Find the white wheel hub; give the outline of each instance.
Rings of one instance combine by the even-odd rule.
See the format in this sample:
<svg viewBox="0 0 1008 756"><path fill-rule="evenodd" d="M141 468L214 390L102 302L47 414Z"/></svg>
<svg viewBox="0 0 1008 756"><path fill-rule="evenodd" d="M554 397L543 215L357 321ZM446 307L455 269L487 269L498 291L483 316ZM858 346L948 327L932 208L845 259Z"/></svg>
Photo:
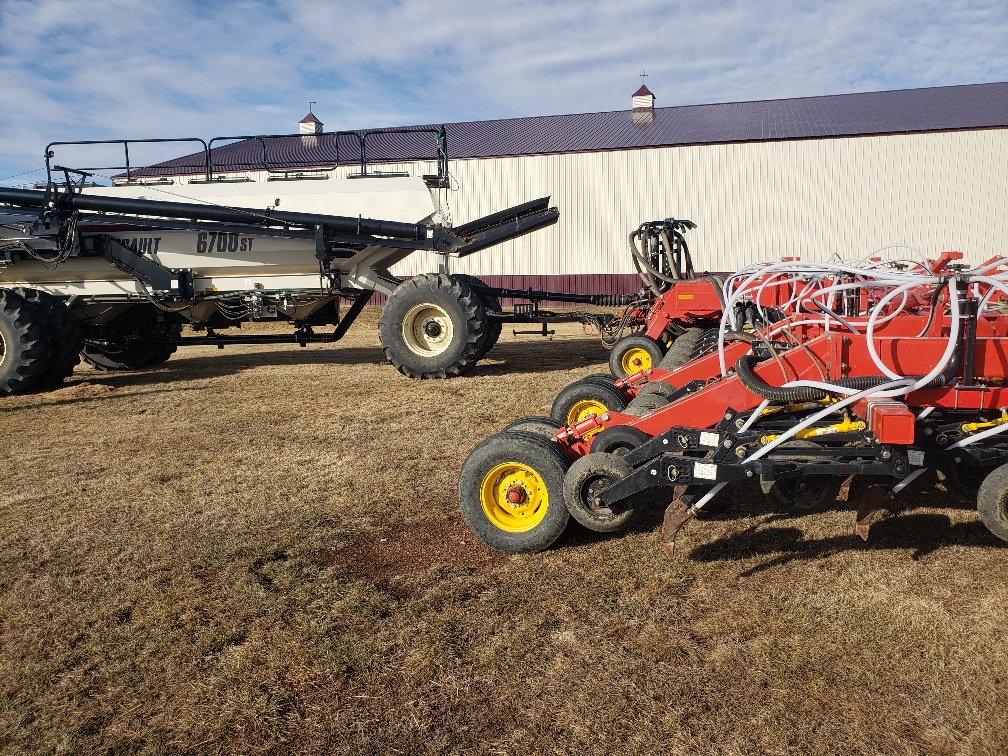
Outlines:
<svg viewBox="0 0 1008 756"><path fill-rule="evenodd" d="M454 330L452 320L445 310L434 304L424 303L415 306L408 311L403 321L403 338L409 349L417 354L425 356L436 356L447 350L453 342Z"/></svg>

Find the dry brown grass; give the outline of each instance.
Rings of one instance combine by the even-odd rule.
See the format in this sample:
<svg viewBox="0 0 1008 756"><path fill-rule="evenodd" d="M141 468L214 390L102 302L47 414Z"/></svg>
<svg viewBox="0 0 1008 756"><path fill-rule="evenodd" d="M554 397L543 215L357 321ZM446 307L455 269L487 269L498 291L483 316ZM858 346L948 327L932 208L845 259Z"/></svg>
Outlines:
<svg viewBox="0 0 1008 756"><path fill-rule="evenodd" d="M658 512L624 537L601 539L575 530L547 554L507 557L486 549L468 535L457 512L455 485L460 462L476 442L522 415L545 414L560 387L604 366L604 350L576 326L562 327L555 341L507 336L470 378L412 383L381 362L373 311L339 345L191 349L150 372L111 374L80 367L65 387L51 393L0 399L6 461L0 472L0 751L8 753L718 753L1007 753L1008 551L980 525L966 501L931 491L910 496L906 512L877 524L867 545L855 538L849 509L792 520L768 511L753 489L727 491L680 536L676 559L668 560L657 543Z"/></svg>

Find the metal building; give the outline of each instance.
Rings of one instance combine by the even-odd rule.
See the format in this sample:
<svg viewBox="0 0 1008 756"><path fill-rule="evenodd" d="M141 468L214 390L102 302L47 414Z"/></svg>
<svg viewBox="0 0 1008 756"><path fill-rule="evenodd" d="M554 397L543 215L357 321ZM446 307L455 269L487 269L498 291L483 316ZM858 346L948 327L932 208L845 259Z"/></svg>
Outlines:
<svg viewBox="0 0 1008 756"><path fill-rule="evenodd" d="M633 94L631 110L446 124L451 189L440 191L443 211L456 225L517 203L547 195L561 211L560 224L459 261L453 271L477 275L496 285L596 292L629 291L637 288L626 237L643 222L673 216L698 223L688 238L697 269L725 273L753 261L796 255L806 259L859 258L888 245L910 245L929 257L948 249L960 250L974 263L1008 251L1008 82L777 100L659 108L645 86ZM398 276L409 276L434 269L438 261L416 254L393 269ZM334 154L328 175L350 175L357 167ZM433 165L388 164L384 169L432 172ZM322 124L313 117L300 128L323 139ZM242 142L218 149L238 152L254 148Z"/></svg>

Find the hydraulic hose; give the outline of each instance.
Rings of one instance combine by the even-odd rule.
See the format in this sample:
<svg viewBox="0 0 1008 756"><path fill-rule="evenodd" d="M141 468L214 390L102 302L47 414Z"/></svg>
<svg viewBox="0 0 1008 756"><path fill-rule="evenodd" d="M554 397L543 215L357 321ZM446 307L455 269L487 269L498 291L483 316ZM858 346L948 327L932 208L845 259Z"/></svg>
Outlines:
<svg viewBox="0 0 1008 756"><path fill-rule="evenodd" d="M752 366L760 361L753 355L742 355L736 364L736 370L740 381L746 389L757 396L770 401L799 403L818 401L830 395L826 389L816 386L796 386L780 387L767 384L752 371ZM893 380L884 376L851 376L831 382L839 388L861 392L884 384ZM946 376L939 375L932 379L924 388L934 388L946 385Z"/></svg>

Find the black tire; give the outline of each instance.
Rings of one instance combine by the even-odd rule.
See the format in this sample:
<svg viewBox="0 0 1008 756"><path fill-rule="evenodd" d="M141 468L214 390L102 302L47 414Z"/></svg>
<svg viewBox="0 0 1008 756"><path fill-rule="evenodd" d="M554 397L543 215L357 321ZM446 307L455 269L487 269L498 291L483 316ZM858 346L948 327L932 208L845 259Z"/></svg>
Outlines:
<svg viewBox="0 0 1008 756"><path fill-rule="evenodd" d="M518 431L511 431L489 437L475 447L465 460L459 476L459 502L463 520L478 539L492 548L507 553L532 553L546 550L562 535L570 520L570 514L563 501L563 480L569 464L554 442L539 435ZM508 501L513 494L516 501Z"/></svg>
<svg viewBox="0 0 1008 756"><path fill-rule="evenodd" d="M481 301L487 314L488 324L480 358L492 349L499 339L503 328L503 321L499 319L490 317L490 312L499 313L503 312L499 299L495 296L473 288L473 284L486 286L485 282L477 277L466 274L451 274L451 278L466 284L473 289L473 294L477 296Z"/></svg>
<svg viewBox="0 0 1008 756"><path fill-rule="evenodd" d="M157 341L164 338L177 339L181 334L181 323L162 317L153 305L136 305L115 318L105 330L103 335L112 337L126 345L118 349L85 340L80 353L85 362L100 370L132 370L149 368L164 363L177 351L177 344Z"/></svg>
<svg viewBox="0 0 1008 756"><path fill-rule="evenodd" d="M50 345L49 358L37 384L40 387L49 387L61 383L72 374L75 367L80 361L80 352L82 345L80 329L76 319L70 312L63 302L47 292L31 289L18 289L17 293L23 297L35 310L48 333Z"/></svg>
<svg viewBox="0 0 1008 756"><path fill-rule="evenodd" d="M768 499L778 511L793 514L805 514L819 511L829 506L836 498L837 488L808 478L798 477L775 480L766 495Z"/></svg>
<svg viewBox="0 0 1008 756"><path fill-rule="evenodd" d="M0 395L24 393L38 385L47 368L50 349L49 336L43 320L32 305L14 291L0 289Z"/></svg>
<svg viewBox="0 0 1008 756"><path fill-rule="evenodd" d="M996 468L989 474L981 485L977 495L977 508L979 516L988 530L1003 541L1008 542L1008 464Z"/></svg>
<svg viewBox="0 0 1008 756"><path fill-rule="evenodd" d="M506 433L514 431L523 431L548 438L552 438L559 427L555 421L549 417L534 416L521 419L514 422L505 427L501 432Z"/></svg>
<svg viewBox="0 0 1008 756"><path fill-rule="evenodd" d="M668 382L664 381L651 381L641 386L638 390L637 397L650 394L656 395L667 399L674 395L678 390L675 386Z"/></svg>
<svg viewBox="0 0 1008 756"><path fill-rule="evenodd" d="M558 426L570 425L585 418L590 414L599 415L606 411L622 411L626 406L627 400L621 392L613 386L596 382L590 379L582 379L571 384L559 392L551 407L551 416Z"/></svg>
<svg viewBox="0 0 1008 756"><path fill-rule="evenodd" d="M615 425L603 430L593 437L591 447L592 453L606 453L612 455L623 456L650 440L650 436L635 427L620 425Z"/></svg>
<svg viewBox="0 0 1008 756"><path fill-rule="evenodd" d="M669 400L658 394L651 393L649 394L640 394L628 403L624 410L625 414L631 415L635 417L644 417L661 408L670 404Z"/></svg>
<svg viewBox="0 0 1008 756"><path fill-rule="evenodd" d="M610 351L609 362L610 371L617 377L621 377L659 366L665 352L664 345L643 334L633 334L620 339Z"/></svg>
<svg viewBox="0 0 1008 756"><path fill-rule="evenodd" d="M719 327L704 329L699 338L690 356L689 361L695 360L701 357L716 351L718 343L720 331Z"/></svg>
<svg viewBox="0 0 1008 756"><path fill-rule="evenodd" d="M812 513L829 507L836 498L839 486L828 478L813 476L801 476L775 480L765 495L779 511L796 515ZM802 457L800 450L804 448L820 448L813 442L799 439L786 442L779 447L786 458L801 461L818 459L813 455Z"/></svg>
<svg viewBox="0 0 1008 756"><path fill-rule="evenodd" d="M386 358L405 376L418 379L443 378L465 374L475 366L486 344L487 318L483 304L468 285L443 274L423 274L404 282L389 297L379 318L379 336Z"/></svg>
<svg viewBox="0 0 1008 756"><path fill-rule="evenodd" d="M623 458L611 454L590 453L574 461L565 475L563 489L565 503L573 518L583 526L595 532L612 533L628 527L638 512L634 506L628 506L620 511L604 508L595 509L592 505L592 499L607 488L631 474L632 468Z"/></svg>
<svg viewBox="0 0 1008 756"><path fill-rule="evenodd" d="M676 338L660 362L659 367L669 370L676 370L689 362L691 356L705 330L700 328L690 328Z"/></svg>

